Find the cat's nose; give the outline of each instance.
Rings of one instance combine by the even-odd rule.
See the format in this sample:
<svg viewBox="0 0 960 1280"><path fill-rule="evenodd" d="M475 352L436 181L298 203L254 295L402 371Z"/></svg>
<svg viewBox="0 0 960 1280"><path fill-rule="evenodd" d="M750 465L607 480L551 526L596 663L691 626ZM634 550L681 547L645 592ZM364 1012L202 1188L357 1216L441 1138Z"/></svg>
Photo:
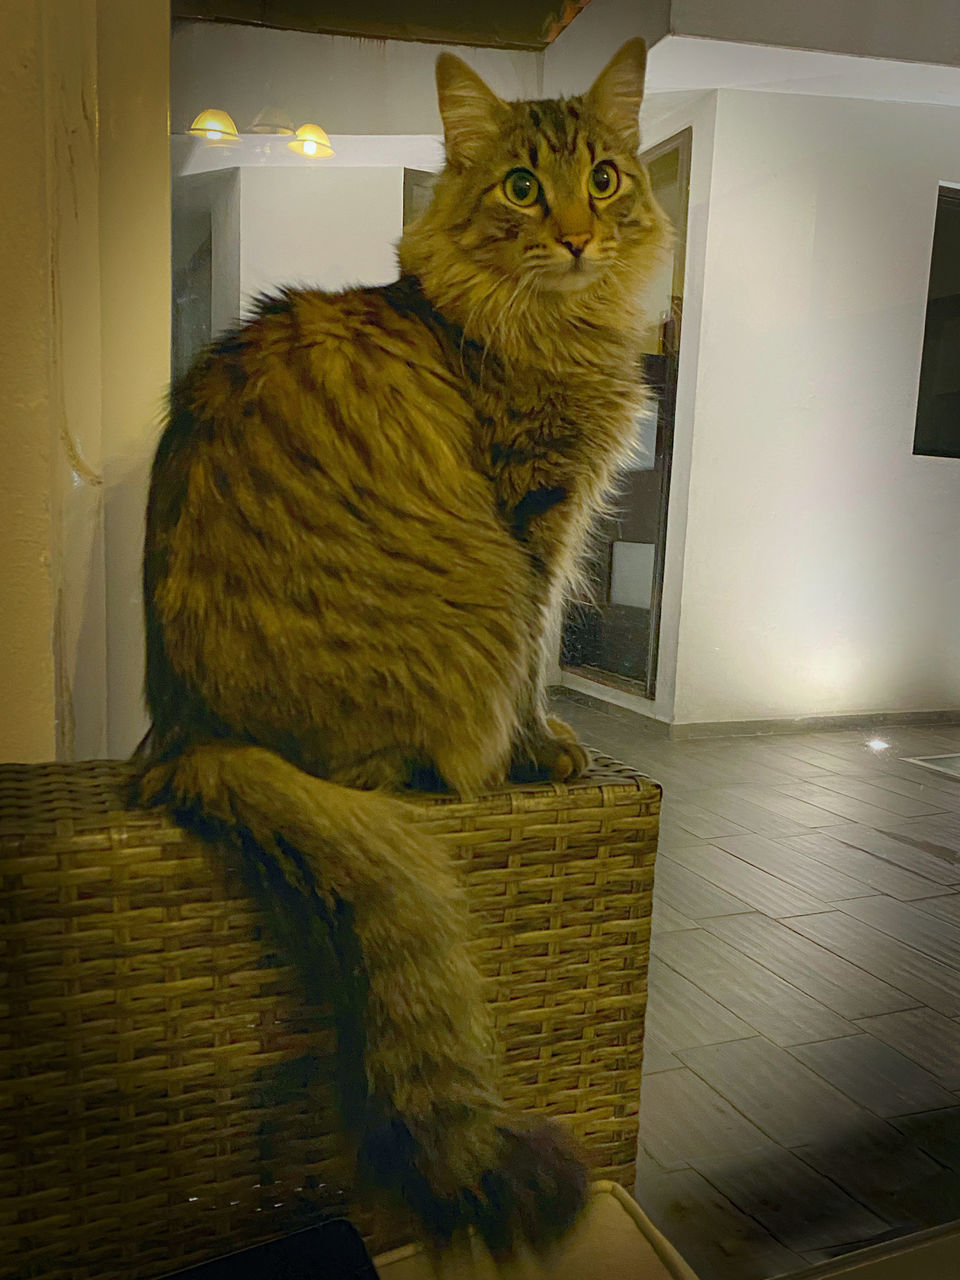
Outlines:
<svg viewBox="0 0 960 1280"><path fill-rule="evenodd" d="M588 232L581 233L561 235L557 237L559 243L566 247L575 259L578 259L592 239L592 234Z"/></svg>

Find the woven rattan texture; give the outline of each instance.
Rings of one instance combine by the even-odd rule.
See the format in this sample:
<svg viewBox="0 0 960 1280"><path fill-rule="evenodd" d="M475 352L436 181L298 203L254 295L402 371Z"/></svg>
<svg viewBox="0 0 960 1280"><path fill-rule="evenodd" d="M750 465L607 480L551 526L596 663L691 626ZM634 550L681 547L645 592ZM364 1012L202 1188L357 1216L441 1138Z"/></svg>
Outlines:
<svg viewBox="0 0 960 1280"><path fill-rule="evenodd" d="M411 1229L358 1201L350 1183L349 1143L339 1132L328 1075L336 1041L331 1018L303 1003L294 973L275 956L267 929L224 850L203 843L159 813L126 808L126 766L108 761L70 765L0 765L0 1278L146 1280L302 1227L330 1208L349 1212L377 1250L398 1243ZM414 807L422 821L447 840L462 867L503 1052L505 1094L518 1108L564 1118L592 1152L595 1174L633 1185L659 788L614 762L601 761L590 775L573 783L507 788L466 804L450 797L419 797Z"/></svg>

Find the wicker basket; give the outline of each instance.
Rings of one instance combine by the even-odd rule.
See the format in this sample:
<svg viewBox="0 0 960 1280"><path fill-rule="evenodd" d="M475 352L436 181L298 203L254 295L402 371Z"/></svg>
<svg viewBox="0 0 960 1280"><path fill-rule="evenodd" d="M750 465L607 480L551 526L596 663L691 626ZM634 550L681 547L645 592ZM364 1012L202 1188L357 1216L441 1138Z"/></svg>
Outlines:
<svg viewBox="0 0 960 1280"><path fill-rule="evenodd" d="M411 1228L355 1200L348 1144L338 1132L329 1071L336 1039L331 1018L305 1007L293 972L274 955L262 920L221 850L205 844L156 813L123 808L126 766L109 761L71 765L0 765L0 953L0 1277L147 1280L300 1228L332 1209L349 1213L377 1251L409 1238ZM569 784L507 788L469 802L426 796L415 805L423 821L449 842L462 867L478 928L477 955L490 983L508 1098L519 1109L562 1117L593 1153L595 1175L633 1185L659 787L623 767L602 760L588 777Z"/></svg>

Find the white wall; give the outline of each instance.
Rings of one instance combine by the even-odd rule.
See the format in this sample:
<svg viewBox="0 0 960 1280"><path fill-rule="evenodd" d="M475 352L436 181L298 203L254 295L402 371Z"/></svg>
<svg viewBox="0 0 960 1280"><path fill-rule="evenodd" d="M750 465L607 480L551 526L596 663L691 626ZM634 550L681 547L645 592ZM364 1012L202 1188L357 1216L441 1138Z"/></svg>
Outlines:
<svg viewBox="0 0 960 1280"><path fill-rule="evenodd" d="M960 111L948 108L730 91L718 95L692 443L674 719L681 723L957 707L960 701L960 461L914 457L911 453L927 281L938 181L960 179Z"/></svg>
<svg viewBox="0 0 960 1280"><path fill-rule="evenodd" d="M364 40L238 25L197 22L179 24L174 31L171 52L171 131L182 134L199 111L209 105L228 110L243 133L263 107L283 108L296 125L309 121L319 124L330 134L439 134L440 126L433 65L443 46L400 41ZM530 52L458 47L452 50L471 64L501 97L539 97L542 56Z"/></svg>
<svg viewBox="0 0 960 1280"><path fill-rule="evenodd" d="M643 36L649 49L669 32L670 0L645 0L642 5L635 0L592 0L546 49L544 57L543 96L569 96L585 92L607 62L621 45L631 38Z"/></svg>
<svg viewBox="0 0 960 1280"><path fill-rule="evenodd" d="M243 303L284 283L337 290L354 284L383 284L397 277L395 245L402 231L402 167L388 168L291 168L247 169L240 170L240 292Z"/></svg>
<svg viewBox="0 0 960 1280"><path fill-rule="evenodd" d="M234 324L239 313L240 287L240 168L224 168L175 176L172 191L173 217L173 270L181 269L196 247L189 232L190 224L205 214L209 217L212 245L211 331L213 336Z"/></svg>

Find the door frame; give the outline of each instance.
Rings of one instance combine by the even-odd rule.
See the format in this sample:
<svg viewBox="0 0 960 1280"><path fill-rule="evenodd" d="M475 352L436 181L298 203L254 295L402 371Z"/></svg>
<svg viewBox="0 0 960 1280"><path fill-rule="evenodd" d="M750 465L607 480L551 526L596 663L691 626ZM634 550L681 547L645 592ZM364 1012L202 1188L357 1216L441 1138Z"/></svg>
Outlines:
<svg viewBox="0 0 960 1280"><path fill-rule="evenodd" d="M693 146L693 127L688 126L641 153L640 158L645 165L674 150L678 151L678 183L684 195L681 221L673 226L676 233L672 290L672 298L679 301L669 334L670 346L664 353L664 388L659 407L654 467L660 476L657 522L657 535L652 576L646 678L642 681L597 668L560 664L560 670L653 702L656 696L667 538L667 528L674 442L689 216L689 199Z"/></svg>

